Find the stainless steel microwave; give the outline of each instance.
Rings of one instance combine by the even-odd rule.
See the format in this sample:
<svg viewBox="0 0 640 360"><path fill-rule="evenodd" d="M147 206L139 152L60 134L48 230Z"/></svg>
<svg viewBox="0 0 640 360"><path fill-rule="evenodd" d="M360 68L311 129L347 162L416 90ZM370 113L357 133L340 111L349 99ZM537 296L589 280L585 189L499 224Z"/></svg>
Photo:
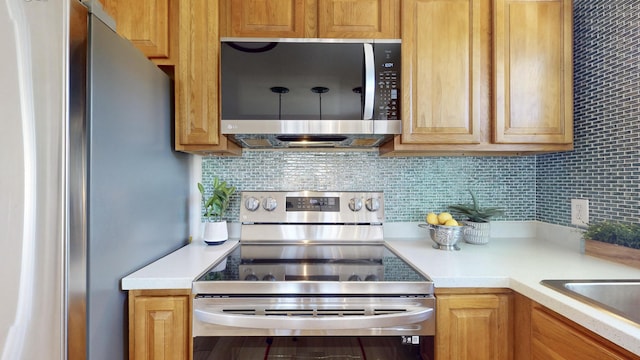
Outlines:
<svg viewBox="0 0 640 360"><path fill-rule="evenodd" d="M264 41L230 38L224 38L221 45L221 132L242 146L247 148L318 147L369 148L378 146L401 132L400 64L401 48L400 40L382 41L307 39L284 39Z"/></svg>

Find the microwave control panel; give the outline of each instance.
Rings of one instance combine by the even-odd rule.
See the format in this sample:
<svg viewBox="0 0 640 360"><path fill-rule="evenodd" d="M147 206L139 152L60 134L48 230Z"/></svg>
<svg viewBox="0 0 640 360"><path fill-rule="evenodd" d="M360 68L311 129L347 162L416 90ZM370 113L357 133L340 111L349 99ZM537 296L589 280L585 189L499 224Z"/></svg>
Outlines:
<svg viewBox="0 0 640 360"><path fill-rule="evenodd" d="M400 80L401 68L400 61L401 43L376 43L374 46L374 53L376 73L376 90L373 119L380 120L398 120L400 117Z"/></svg>

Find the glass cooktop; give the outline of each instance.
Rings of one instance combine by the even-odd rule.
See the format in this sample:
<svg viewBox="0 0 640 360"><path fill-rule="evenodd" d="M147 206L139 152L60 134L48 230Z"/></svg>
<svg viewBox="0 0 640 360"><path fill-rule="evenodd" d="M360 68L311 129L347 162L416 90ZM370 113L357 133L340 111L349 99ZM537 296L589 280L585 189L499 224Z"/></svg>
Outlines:
<svg viewBox="0 0 640 360"><path fill-rule="evenodd" d="M270 252L267 246L239 245L220 261L212 266L195 281L200 282L206 281L210 282L241 281L247 282L256 281L276 282L281 281L320 281L375 282L431 282L429 278L399 257L391 250L383 244L375 245L357 245L357 254L352 251L346 251L354 257L345 257L344 245L333 245L321 252L328 253L327 257L315 255L308 257L309 246L295 246L295 251L283 251L279 253L285 257L271 258L264 255Z"/></svg>

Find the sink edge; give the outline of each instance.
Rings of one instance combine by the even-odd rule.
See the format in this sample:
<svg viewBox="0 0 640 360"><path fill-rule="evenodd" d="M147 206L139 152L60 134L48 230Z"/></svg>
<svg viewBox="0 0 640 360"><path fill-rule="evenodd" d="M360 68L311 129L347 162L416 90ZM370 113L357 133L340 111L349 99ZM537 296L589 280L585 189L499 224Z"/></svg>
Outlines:
<svg viewBox="0 0 640 360"><path fill-rule="evenodd" d="M555 291L591 306L597 309L608 313L635 326L640 327L640 317L638 317L589 297L581 294L566 287L565 284L605 284L609 283L613 284L626 283L631 283L640 285L640 279L546 279L539 282L541 284Z"/></svg>

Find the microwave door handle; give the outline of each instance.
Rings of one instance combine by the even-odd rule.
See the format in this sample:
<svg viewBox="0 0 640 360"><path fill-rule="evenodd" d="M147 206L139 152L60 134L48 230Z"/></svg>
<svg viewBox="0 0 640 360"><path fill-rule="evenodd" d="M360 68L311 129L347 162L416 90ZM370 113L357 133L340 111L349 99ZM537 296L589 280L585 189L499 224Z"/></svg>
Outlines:
<svg viewBox="0 0 640 360"><path fill-rule="evenodd" d="M372 44L366 43L364 45L364 71L365 75L364 84L364 97L363 120L371 120L373 117L373 113L375 89L375 65L373 48Z"/></svg>

